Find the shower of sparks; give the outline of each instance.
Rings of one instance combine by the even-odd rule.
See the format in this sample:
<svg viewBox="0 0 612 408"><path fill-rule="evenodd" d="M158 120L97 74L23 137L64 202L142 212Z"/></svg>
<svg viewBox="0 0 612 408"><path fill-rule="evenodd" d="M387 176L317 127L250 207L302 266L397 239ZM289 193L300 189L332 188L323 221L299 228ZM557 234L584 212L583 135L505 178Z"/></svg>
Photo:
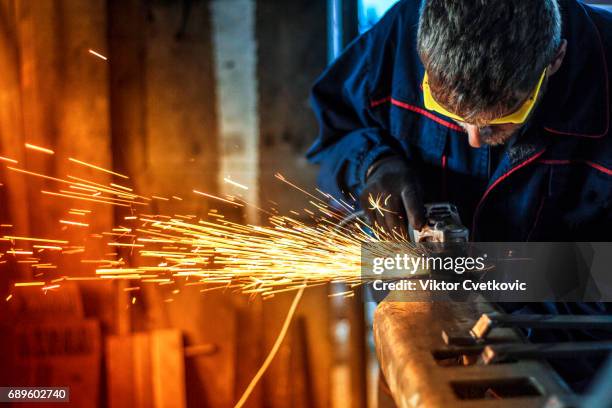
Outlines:
<svg viewBox="0 0 612 408"><path fill-rule="evenodd" d="M105 56L91 49L89 49L88 52L93 55L97 57L106 61L109 59Z"/></svg>
<svg viewBox="0 0 612 408"><path fill-rule="evenodd" d="M28 149L34 150L37 151L51 155L55 154L55 152L53 150L39 146L33 144L27 143L25 143L25 147Z"/></svg>
<svg viewBox="0 0 612 408"><path fill-rule="evenodd" d="M260 226L233 222L213 208L203 218L192 214L152 214L149 204L156 200L171 200L162 196L146 196L138 194L130 187L112 183L104 184L73 175L61 178L6 165L7 169L27 177L46 179L44 194L67 200L66 214L76 216L79 220L57 219L64 227L86 227L87 240L102 239L110 250L98 259L86 259L86 242L73 242L57 237L28 237L4 232L0 239L0 263L13 262L30 266L34 280L14 283L15 288L37 286L44 292L61 288L63 281L128 280L130 291L139 290L143 284L162 285L181 283L186 287L195 286L203 293L215 290L228 290L269 299L280 293L291 292L332 282L341 282L347 284L347 290L334 296L352 297L353 290L363 283L361 273L361 244L393 238L381 228L372 229L361 219L355 218L348 224L342 222L344 216L354 210L354 205L318 190L314 194L293 183L280 174L274 175L277 179L305 195L309 206L280 216L275 210L257 209L268 215L268 224ZM109 231L92 231L88 219L95 218L95 209L98 204L129 208L132 214L120 217L120 223ZM90 276L67 276L57 260L65 258L96 269ZM208 200L211 206L219 202L241 207L252 205L236 196L211 194L193 189L194 193ZM71 162L120 177L127 178L119 173L72 158L67 158ZM389 212L384 207L389 198L371 198L370 203L376 211ZM89 202L93 209L78 209L74 200ZM245 188L239 183L226 179L228 183ZM168 196L181 201L178 196ZM171 294L178 295L176 288ZM13 225L1 224L8 228Z"/></svg>

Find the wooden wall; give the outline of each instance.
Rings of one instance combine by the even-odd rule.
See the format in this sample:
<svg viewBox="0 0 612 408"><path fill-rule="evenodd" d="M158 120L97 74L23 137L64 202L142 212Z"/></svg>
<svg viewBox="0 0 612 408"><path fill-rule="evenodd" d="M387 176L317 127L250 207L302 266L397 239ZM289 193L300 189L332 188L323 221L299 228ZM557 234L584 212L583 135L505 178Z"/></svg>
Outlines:
<svg viewBox="0 0 612 408"><path fill-rule="evenodd" d="M131 184L139 193L184 197L184 201L154 201L151 212L206 215L209 203L192 195L193 188L216 193L219 156L214 67L208 1L116 0L0 0L0 155L18 160L17 166L63 178L75 170L69 156L127 174ZM267 302L230 293L206 292L180 285L143 290L127 313L128 301L116 284L81 284L86 315L102 321L102 334L119 334L173 327L183 331L186 346L212 345L212 352L186 359L187 406L231 407L249 382L277 336L293 295L281 295ZM308 167L302 156L317 129L307 104L309 85L325 66L324 1L275 2L263 0L257 2L258 77L260 130L260 201L264 206L272 199L286 209L303 207L302 196L287 194L287 188L272 177L278 170L301 185L314 187L314 170ZM248 402L251 407L329 406L332 360L326 287L306 292L292 331L265 379ZM57 222L75 203L42 196L50 181L28 178L6 170L3 162L0 169L0 223L15 225L11 230L0 232L87 242L85 252L61 261L57 274L92 275L93 267L80 263L80 259L101 257L108 250L103 241L90 239L91 231L109 231L126 213L97 206L89 228L64 228ZM31 269L1 270L0 294L7 294L10 280L32 278ZM113 182L111 175L79 169L80 174L102 183ZM56 151L54 156L23 149L27 141ZM172 303L162 302L175 288L181 291ZM108 57L107 62L88 53L90 48ZM78 208L89 209L93 206L79 201ZM236 220L242 219L242 213L229 213Z"/></svg>

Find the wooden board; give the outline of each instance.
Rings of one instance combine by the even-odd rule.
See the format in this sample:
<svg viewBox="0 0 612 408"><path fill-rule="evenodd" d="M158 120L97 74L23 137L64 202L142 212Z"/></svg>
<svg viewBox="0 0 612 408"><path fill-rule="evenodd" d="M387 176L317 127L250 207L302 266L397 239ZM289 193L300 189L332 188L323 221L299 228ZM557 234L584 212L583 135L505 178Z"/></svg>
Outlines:
<svg viewBox="0 0 612 408"><path fill-rule="evenodd" d="M111 336L107 338L106 349L108 395L109 408L120 408L127 407L134 408L162 408L166 407L179 408L186 406L185 389L185 370L182 335L179 330L165 329L125 336Z"/></svg>

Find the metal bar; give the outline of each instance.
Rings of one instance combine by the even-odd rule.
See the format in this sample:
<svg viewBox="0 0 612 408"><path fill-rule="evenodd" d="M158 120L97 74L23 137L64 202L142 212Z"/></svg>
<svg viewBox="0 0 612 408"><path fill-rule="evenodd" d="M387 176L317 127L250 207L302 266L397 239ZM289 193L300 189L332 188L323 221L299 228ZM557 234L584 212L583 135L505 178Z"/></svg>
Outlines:
<svg viewBox="0 0 612 408"><path fill-rule="evenodd" d="M582 330L595 329L607 329L612 330L612 315L541 315L537 314L523 315L514 315L499 313L489 313L482 315L470 331L471 336L477 340L484 340L487 336L492 328L499 327L521 328L544 329L578 329Z"/></svg>
<svg viewBox="0 0 612 408"><path fill-rule="evenodd" d="M571 342L557 343L535 344L513 344L491 345L486 346L481 355L481 362L485 364L491 364L509 360L530 359L567 358L583 358L587 356L606 354L612 352L612 341L602 341L600 342Z"/></svg>
<svg viewBox="0 0 612 408"><path fill-rule="evenodd" d="M328 54L328 63L333 62L340 53L343 46L343 31L342 8L342 0L327 0L327 32Z"/></svg>
<svg viewBox="0 0 612 408"><path fill-rule="evenodd" d="M612 387L610 386L612 381L612 356L610 356L605 364L601 367L596 375L596 378L593 384L585 398L585 402L584 407L597 408L603 408L609 405L612 400Z"/></svg>

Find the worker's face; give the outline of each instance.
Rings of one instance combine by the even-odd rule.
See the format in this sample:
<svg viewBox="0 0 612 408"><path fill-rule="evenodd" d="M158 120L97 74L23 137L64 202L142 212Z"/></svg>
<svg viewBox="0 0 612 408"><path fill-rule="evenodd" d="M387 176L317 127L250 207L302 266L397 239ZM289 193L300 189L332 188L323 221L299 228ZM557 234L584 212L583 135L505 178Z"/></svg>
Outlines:
<svg viewBox="0 0 612 408"><path fill-rule="evenodd" d="M470 146L478 148L484 145L494 146L504 144L528 122L545 94L549 79L553 75L558 71L562 64L567 48L567 41L563 39L553 60L547 69L545 78L537 100L531 114L523 124L500 124L479 126L464 122L456 121L467 133ZM520 103L512 109L518 109L529 95L525 94L521 99L524 101ZM510 109L509 114L514 110Z"/></svg>
<svg viewBox="0 0 612 408"><path fill-rule="evenodd" d="M541 90L529 116L527 118L524 123L518 124L511 123L503 124L477 125L465 122L455 121L468 133L468 140L471 147L478 148L483 145L496 146L504 144L527 123L528 123L546 91L548 80L548 76L546 76L542 85ZM521 106L529 96L529 94L524 94L519 97L520 102L508 111L508 114L513 112Z"/></svg>
<svg viewBox="0 0 612 408"><path fill-rule="evenodd" d="M457 122L466 132L468 135L468 140L471 147L478 148L484 145L488 145L492 146L501 145L507 142L522 126L521 124L503 124L491 125L480 127L475 125L462 122Z"/></svg>

